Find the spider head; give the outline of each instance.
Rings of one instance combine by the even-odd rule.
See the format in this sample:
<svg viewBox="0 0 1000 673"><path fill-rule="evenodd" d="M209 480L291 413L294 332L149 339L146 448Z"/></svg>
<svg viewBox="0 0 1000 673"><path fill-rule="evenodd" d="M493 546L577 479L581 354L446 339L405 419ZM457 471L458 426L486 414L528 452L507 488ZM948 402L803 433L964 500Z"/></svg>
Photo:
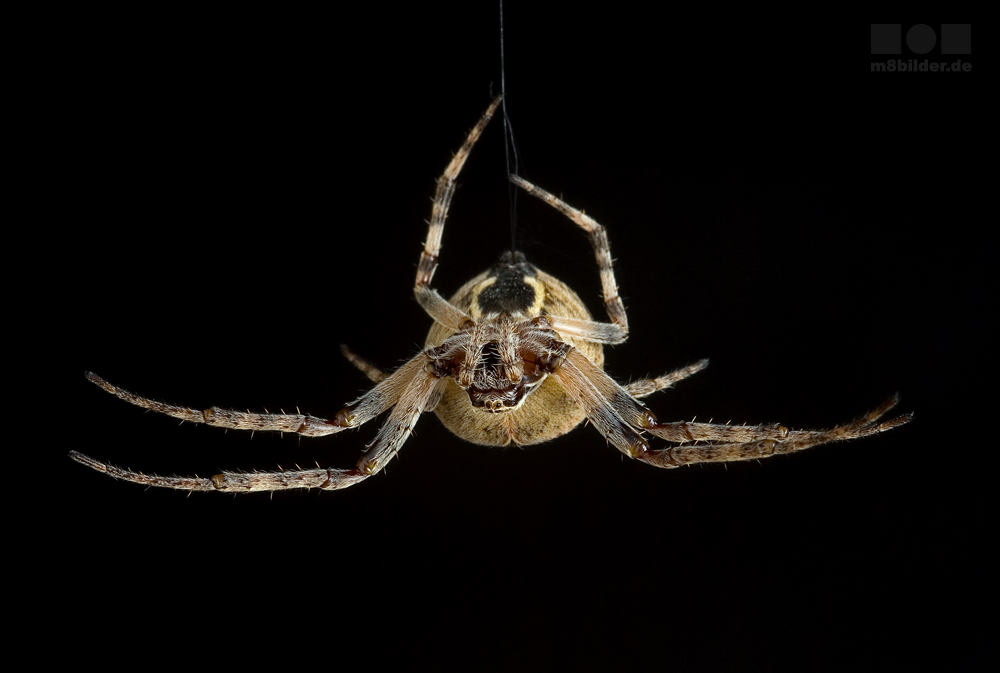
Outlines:
<svg viewBox="0 0 1000 673"><path fill-rule="evenodd" d="M534 367L526 368L526 362L520 357L507 358L502 355L502 345L496 342L490 342L485 345L480 354L467 390L473 406L492 413L499 413L513 410L520 406L528 394L544 380L546 373Z"/></svg>
<svg viewBox="0 0 1000 673"><path fill-rule="evenodd" d="M504 326L494 338L486 342L468 362L470 366L456 379L467 391L473 406L494 413L510 411L518 408L527 396L541 384L547 376L561 364L571 346L558 340L557 336L541 317L516 324ZM503 325L503 320L498 320L496 324Z"/></svg>
<svg viewBox="0 0 1000 673"><path fill-rule="evenodd" d="M491 413L501 413L517 409L529 394L539 386L562 362L571 346L559 340L557 335L543 318L523 319L500 314L490 316L478 322L471 321L441 345L425 352L431 360L428 366L430 371L439 377L449 376L468 393L472 406Z"/></svg>

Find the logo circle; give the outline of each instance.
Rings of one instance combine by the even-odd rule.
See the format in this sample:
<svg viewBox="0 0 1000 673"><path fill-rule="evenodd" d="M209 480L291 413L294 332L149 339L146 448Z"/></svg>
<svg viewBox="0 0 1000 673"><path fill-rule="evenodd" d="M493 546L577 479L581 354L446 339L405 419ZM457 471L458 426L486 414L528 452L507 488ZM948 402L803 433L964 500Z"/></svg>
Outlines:
<svg viewBox="0 0 1000 673"><path fill-rule="evenodd" d="M918 54L926 54L935 46L937 37L934 30L929 26L925 24L918 24L911 27L908 31L906 37L907 48L911 51Z"/></svg>

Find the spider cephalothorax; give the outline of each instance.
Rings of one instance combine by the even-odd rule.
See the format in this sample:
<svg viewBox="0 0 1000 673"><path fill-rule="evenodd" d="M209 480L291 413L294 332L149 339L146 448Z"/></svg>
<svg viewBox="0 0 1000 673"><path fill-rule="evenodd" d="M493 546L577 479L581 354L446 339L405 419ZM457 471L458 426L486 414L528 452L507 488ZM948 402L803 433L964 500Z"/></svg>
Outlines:
<svg viewBox="0 0 1000 673"><path fill-rule="evenodd" d="M458 386L466 391L472 406L494 413L513 411L520 407L527 397L562 361L571 346L559 340L557 335L542 317L529 318L522 313L486 314L481 322L472 322L460 332L450 337L439 347L429 349L427 353L436 374L441 377L450 376Z"/></svg>
<svg viewBox="0 0 1000 673"><path fill-rule="evenodd" d="M908 422L910 414L879 423L878 419L897 403L895 397L856 421L823 431L793 431L782 425L738 426L685 422L661 423L638 399L666 388L708 366L705 360L657 378L639 380L622 387L603 371L603 345L624 343L628 335L627 315L617 290L605 228L587 215L519 177L510 177L514 184L559 210L589 235L598 266L609 322L595 321L579 297L566 284L527 262L520 252L505 252L491 268L468 282L447 301L430 286L439 258L443 227L457 177L472 148L498 106L495 99L438 181L428 234L417 272L414 296L433 320L424 350L390 375L342 347L345 356L377 385L328 420L303 414L260 414L215 408L200 410L160 403L123 390L88 372L89 379L111 393L138 406L194 422L236 429L284 431L315 437L362 425L388 410L390 414L354 469L345 470L323 468L272 472L224 472L209 478L146 475L112 466L74 451L73 459L115 477L142 484L188 490L270 491L294 488L340 489L351 486L380 471L404 443L421 413L433 410L449 430L472 443L495 446L536 444L569 432L585 418L614 446L628 456L658 467L670 468L692 463L749 460L798 451L820 444L876 434ZM662 448L651 448L648 434L672 444Z"/></svg>

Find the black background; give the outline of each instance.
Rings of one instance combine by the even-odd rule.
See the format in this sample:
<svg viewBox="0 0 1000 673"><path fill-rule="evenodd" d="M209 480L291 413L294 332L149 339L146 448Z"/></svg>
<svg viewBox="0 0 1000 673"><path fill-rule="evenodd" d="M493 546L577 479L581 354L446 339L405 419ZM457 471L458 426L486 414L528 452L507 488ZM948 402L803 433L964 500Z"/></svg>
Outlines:
<svg viewBox="0 0 1000 673"><path fill-rule="evenodd" d="M853 23L790 35L765 23L725 25L653 18L629 9L543 11L510 2L506 22L508 108L524 175L607 225L632 328L628 343L607 351L607 370L620 380L656 374L708 357L710 368L648 402L660 418L782 423L799 428L825 427L858 416L898 390L916 421L887 435L768 461L661 471L625 459L589 427L527 450L465 445L427 416L387 472L346 491L231 496L150 490L110 480L64 458L70 448L145 472L210 475L222 469L352 465L378 426L323 439L255 435L179 423L129 407L84 381L86 368L141 394L177 403L333 414L368 385L337 352L343 342L388 369L418 352L430 323L411 297L435 179L500 86L498 10L446 6L353 10L341 14L83 16L61 88L64 190L72 280L59 290L68 308L57 322L69 361L57 380L71 428L47 444L56 464L58 514L45 520L42 554L56 556L60 632L76 661L192 661L214 666L291 665L338 669L346 662L500 670L604 670L654 666L682 670L818 669L943 658L981 663L996 654L977 606L996 599L987 547L990 440L980 427L992 421L983 391L987 261L980 155L985 116L974 75L867 76L858 69ZM448 296L511 242L502 125L496 119L476 148L460 179L434 284ZM538 266L572 284L600 318L600 282L586 238L551 209L520 196L518 245Z"/></svg>

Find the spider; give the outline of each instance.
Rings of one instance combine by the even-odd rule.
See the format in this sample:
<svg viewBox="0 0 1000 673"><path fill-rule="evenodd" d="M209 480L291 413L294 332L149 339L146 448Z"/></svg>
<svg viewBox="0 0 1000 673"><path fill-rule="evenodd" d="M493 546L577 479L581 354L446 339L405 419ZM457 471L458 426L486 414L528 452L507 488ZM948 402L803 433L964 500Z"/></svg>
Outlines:
<svg viewBox="0 0 1000 673"><path fill-rule="evenodd" d="M302 469L272 472L223 472L209 478L148 475L112 466L73 450L72 459L115 478L146 485L193 491L251 492L303 488L340 489L352 486L381 471L404 443L422 412L434 411L449 431L474 444L495 446L536 444L564 435L586 418L608 442L628 456L657 467L670 468L697 463L751 460L799 451L822 444L877 434L909 422L912 413L878 422L899 400L894 396L872 412L852 422L822 431L795 431L781 425L737 426L687 422L660 422L639 399L669 387L708 366L707 359L660 377L619 385L603 369L603 346L623 343L628 335L628 319L615 282L608 239L604 227L582 212L518 176L510 176L515 185L560 211L588 234L599 269L608 322L595 321L575 292L561 281L534 266L519 252L505 252L490 269L465 283L449 301L430 286L438 263L444 224L460 170L500 102L499 96L492 102L437 182L428 234L416 273L415 297L434 322L427 337L425 349L389 375L342 346L343 355L377 385L328 420L304 414L260 414L215 408L199 410L162 403L129 392L88 371L87 378L108 392L135 405L184 420L226 428L291 432L309 436L329 435L360 426L392 410L354 469ZM665 448L651 448L646 434L673 443Z"/></svg>

